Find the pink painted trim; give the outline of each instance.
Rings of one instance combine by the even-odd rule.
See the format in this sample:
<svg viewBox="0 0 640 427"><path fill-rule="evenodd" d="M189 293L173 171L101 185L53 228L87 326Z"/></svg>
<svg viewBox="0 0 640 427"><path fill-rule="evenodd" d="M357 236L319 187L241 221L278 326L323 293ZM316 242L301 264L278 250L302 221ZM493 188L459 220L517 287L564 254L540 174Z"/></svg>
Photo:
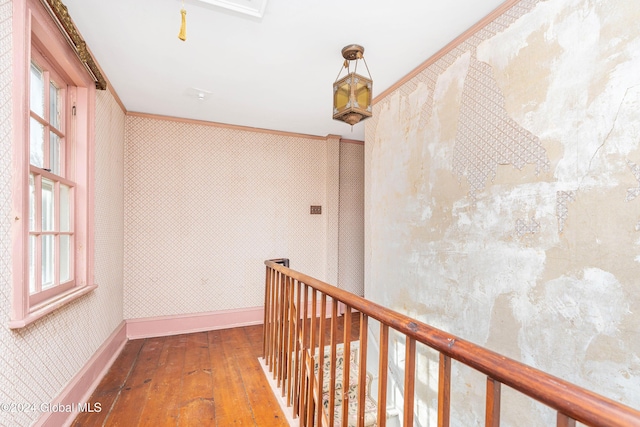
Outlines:
<svg viewBox="0 0 640 427"><path fill-rule="evenodd" d="M51 312L65 303L91 291L95 288L93 273L94 257L93 243L94 235L93 212L94 160L95 154L94 149L95 85L39 0L13 0L12 37L14 41L12 85L14 89L12 97L13 120L12 171L13 209L11 215L13 221L11 233L13 253L12 257L13 277L10 324L11 329L22 327ZM84 142L76 144L76 191L75 206L84 208L75 208L74 217L76 238L75 247L84 249L75 253L75 288L67 293L62 287L58 295L48 299L41 305L36 297L31 299L25 277L28 270L28 226L29 204L28 200L29 146L25 143L29 125L29 107L28 96L30 59L33 37L41 42L42 53L56 59L55 63L62 67L72 83L78 86L77 93L78 118L77 139Z"/></svg>
<svg viewBox="0 0 640 427"><path fill-rule="evenodd" d="M56 310L64 305L81 297L89 293L97 288L97 285L91 285L78 288L73 288L68 291L57 296L50 301L48 300L44 302L41 306L33 309L25 316L24 315L21 319L9 320L9 329L17 329L22 328L30 324Z"/></svg>
<svg viewBox="0 0 640 427"><path fill-rule="evenodd" d="M25 317L28 311L28 295L23 291L26 286L23 281L25 276L24 272L28 270L27 244L28 228L28 193L25 187L28 182L28 174L26 164L28 157L27 145L15 142L25 140L27 134L28 122L25 118L27 114L28 103L26 90L21 89L27 87L28 65L30 40L29 19L25 0L15 0L11 3L13 7L12 16L13 68L12 77L12 114L13 118L12 169L12 210L11 214L12 222L11 236L12 240L12 265L13 287L11 309L11 319L21 319Z"/></svg>
<svg viewBox="0 0 640 427"><path fill-rule="evenodd" d="M109 369L124 347L127 341L126 330L126 323L123 321L105 341L83 367L57 397L51 404L54 405L74 405L86 403L97 386ZM54 412L50 413L43 413L33 426L43 426L50 427L66 426L70 425L79 412Z"/></svg>
<svg viewBox="0 0 640 427"><path fill-rule="evenodd" d="M264 308L261 306L249 308L182 315L176 315L146 318L130 319L126 319L127 329L127 338L134 339L175 335L189 333L231 328L262 324L264 320Z"/></svg>

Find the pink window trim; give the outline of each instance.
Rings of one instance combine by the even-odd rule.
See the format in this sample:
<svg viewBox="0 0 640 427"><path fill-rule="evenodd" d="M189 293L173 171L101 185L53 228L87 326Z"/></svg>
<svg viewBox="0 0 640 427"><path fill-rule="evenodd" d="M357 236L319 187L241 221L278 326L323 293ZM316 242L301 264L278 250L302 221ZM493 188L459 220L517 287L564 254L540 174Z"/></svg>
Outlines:
<svg viewBox="0 0 640 427"><path fill-rule="evenodd" d="M13 222L11 231L13 255L12 271L13 285L10 328L19 328L27 325L96 288L93 275L94 256L93 189L94 182L95 84L69 46L39 0L13 0L12 32L13 48L13 83L12 106L13 110L12 179ZM28 91L32 38L33 33L50 55L64 70L70 81L77 86L76 104L77 118L76 138L85 139L86 143L75 145L76 165L75 170L76 192L75 199L76 243L74 257L76 286L37 305L30 306L27 276L28 270L28 231L29 201L28 197L29 147L25 142L28 134L29 120L29 106Z"/></svg>

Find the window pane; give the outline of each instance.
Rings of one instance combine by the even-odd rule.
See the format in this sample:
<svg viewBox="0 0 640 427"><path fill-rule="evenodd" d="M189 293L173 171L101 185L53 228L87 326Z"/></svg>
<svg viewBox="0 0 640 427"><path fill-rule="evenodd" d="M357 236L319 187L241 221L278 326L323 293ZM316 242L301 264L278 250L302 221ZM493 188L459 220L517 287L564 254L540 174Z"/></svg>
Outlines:
<svg viewBox="0 0 640 427"><path fill-rule="evenodd" d="M60 273L60 283L64 283L71 279L70 274L70 235L60 235Z"/></svg>
<svg viewBox="0 0 640 427"><path fill-rule="evenodd" d="M43 117L44 113L44 78L42 70L39 69L35 63L31 62L30 85L30 109L41 117Z"/></svg>
<svg viewBox="0 0 640 427"><path fill-rule="evenodd" d="M29 293L31 294L35 292L35 275L36 267L35 269L36 255L36 236L29 236Z"/></svg>
<svg viewBox="0 0 640 427"><path fill-rule="evenodd" d="M31 118L30 123L30 164L40 168L44 168L44 126L35 119Z"/></svg>
<svg viewBox="0 0 640 427"><path fill-rule="evenodd" d="M54 183L50 180L43 178L42 181L42 231L54 231Z"/></svg>
<svg viewBox="0 0 640 427"><path fill-rule="evenodd" d="M42 290L54 286L54 235L42 235Z"/></svg>
<svg viewBox="0 0 640 427"><path fill-rule="evenodd" d="M33 174L30 174L29 177L29 231L35 231L36 224L35 213L35 178Z"/></svg>
<svg viewBox="0 0 640 427"><path fill-rule="evenodd" d="M64 232L71 231L70 226L70 215L69 194L70 190L68 186L61 184L60 187L60 202L59 200L60 208L60 231Z"/></svg>
<svg viewBox="0 0 640 427"><path fill-rule="evenodd" d="M49 122L52 126L59 130L60 130L60 90L56 86L54 82L50 82L50 93L49 108L50 106L49 115L50 115Z"/></svg>
<svg viewBox="0 0 640 427"><path fill-rule="evenodd" d="M49 167L52 173L62 176L60 172L60 138L54 133L50 131L50 152L49 154L50 158L50 162Z"/></svg>

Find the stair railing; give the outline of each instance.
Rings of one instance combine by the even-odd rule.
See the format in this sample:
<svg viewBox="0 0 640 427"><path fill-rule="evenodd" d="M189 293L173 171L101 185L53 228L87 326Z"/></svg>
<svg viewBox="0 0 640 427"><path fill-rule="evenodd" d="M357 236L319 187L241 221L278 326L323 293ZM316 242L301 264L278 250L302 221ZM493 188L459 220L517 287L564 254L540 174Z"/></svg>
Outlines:
<svg viewBox="0 0 640 427"><path fill-rule="evenodd" d="M336 350L341 337L345 355L350 355L352 316L359 316L359 367L357 389L357 426L364 426L365 420L367 331L369 318L380 322L380 354L378 368L377 427L386 427L388 353L390 328L406 337L405 361L403 426L414 426L414 398L416 367L416 343L421 343L439 352L438 401L438 427L448 427L450 423L451 363L455 360L486 375L485 426L496 427L500 425L501 385L506 385L555 410L558 427L575 427L576 420L588 426L601 427L640 427L640 411L634 409L455 336L365 299L284 266L281 260L266 260L264 332L264 358L288 406L292 406L294 418L299 418L300 426L334 427L334 418L325 416L322 398L324 380L322 367L314 374L314 361L323 362L326 345L330 354L329 385L327 414L333 414L337 406L348 408L349 396L340 392L336 403ZM349 364L345 363L342 372L342 390L349 390ZM342 410L341 426L349 426L348 411ZM342 310L342 335L338 333L338 307ZM327 345L325 331L329 331L329 341Z"/></svg>

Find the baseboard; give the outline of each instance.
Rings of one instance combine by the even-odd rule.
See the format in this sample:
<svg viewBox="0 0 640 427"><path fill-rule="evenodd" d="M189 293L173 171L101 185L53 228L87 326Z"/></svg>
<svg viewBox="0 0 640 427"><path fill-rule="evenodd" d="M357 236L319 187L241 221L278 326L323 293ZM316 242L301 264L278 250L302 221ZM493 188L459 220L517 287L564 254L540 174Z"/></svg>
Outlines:
<svg viewBox="0 0 640 427"><path fill-rule="evenodd" d="M164 316L158 317L130 319L126 320L127 339L136 339L174 335L231 328L262 324L264 320L264 307L258 307L183 315Z"/></svg>
<svg viewBox="0 0 640 427"><path fill-rule="evenodd" d="M111 334L51 404L52 412L44 412L33 426L56 427L70 425L78 414L78 405L82 406L86 403L97 386L122 350L127 341L125 321L123 321Z"/></svg>

